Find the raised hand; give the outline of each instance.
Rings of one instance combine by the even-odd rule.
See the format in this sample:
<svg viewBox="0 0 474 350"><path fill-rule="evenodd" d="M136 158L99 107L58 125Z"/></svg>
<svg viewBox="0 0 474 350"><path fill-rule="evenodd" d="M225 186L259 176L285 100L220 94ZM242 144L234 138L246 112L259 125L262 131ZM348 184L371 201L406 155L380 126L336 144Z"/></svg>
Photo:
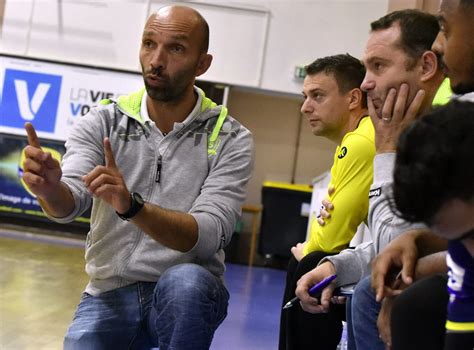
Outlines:
<svg viewBox="0 0 474 350"><path fill-rule="evenodd" d="M113 207L118 213L125 213L130 207L131 203L129 190L128 190L122 175L116 164L109 139L105 137L104 143L105 166L96 166L93 170L83 177L84 184L92 195L103 200Z"/></svg>
<svg viewBox="0 0 474 350"><path fill-rule="evenodd" d="M400 86L397 95L397 91L394 87L389 91L386 98L380 115L378 115L374 106L372 99L368 96L368 105L369 113L375 129L375 144L377 153L382 153L395 152L398 139L401 133L414 119L420 113L425 95L425 90L418 90L412 102L408 105L409 93L409 85L405 83Z"/></svg>
<svg viewBox="0 0 474 350"><path fill-rule="evenodd" d="M56 193L59 187L62 174L59 162L52 157L51 153L43 151L35 130L31 123L26 123L25 128L28 138L28 146L26 146L24 150L25 158L23 165L24 172L23 175L23 180L30 190L40 199L47 199Z"/></svg>

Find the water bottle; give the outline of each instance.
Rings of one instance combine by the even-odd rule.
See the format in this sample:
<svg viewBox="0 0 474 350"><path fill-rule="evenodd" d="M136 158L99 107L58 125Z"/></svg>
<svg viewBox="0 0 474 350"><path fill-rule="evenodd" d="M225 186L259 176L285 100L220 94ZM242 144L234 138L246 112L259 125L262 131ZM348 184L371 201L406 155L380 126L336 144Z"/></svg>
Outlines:
<svg viewBox="0 0 474 350"><path fill-rule="evenodd" d="M346 350L348 349L347 338L347 326L346 322L343 322L343 329L340 342L337 347L337 350Z"/></svg>

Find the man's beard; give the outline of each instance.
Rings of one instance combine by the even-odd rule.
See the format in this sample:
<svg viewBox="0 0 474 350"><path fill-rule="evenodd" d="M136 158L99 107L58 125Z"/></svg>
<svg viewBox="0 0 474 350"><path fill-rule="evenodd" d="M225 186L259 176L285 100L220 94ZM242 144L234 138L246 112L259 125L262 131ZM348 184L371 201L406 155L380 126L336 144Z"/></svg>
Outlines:
<svg viewBox="0 0 474 350"><path fill-rule="evenodd" d="M465 75L471 79L467 81L463 81L459 83L455 86L451 85L452 92L458 95L462 95L474 92L474 53L471 53L466 60L468 67L469 73ZM444 61L443 56L439 61L440 66L444 71L449 78L449 68Z"/></svg>
<svg viewBox="0 0 474 350"><path fill-rule="evenodd" d="M459 95L463 95L469 93L474 92L474 82L466 82L464 83L460 83L455 86L452 86L452 90L455 94Z"/></svg>
<svg viewBox="0 0 474 350"><path fill-rule="evenodd" d="M179 91L174 85L174 87L170 84L163 87L150 86L145 79L144 81L147 93L150 98L156 101L167 102L174 101L178 99L184 94L184 90Z"/></svg>
<svg viewBox="0 0 474 350"><path fill-rule="evenodd" d="M152 99L156 101L165 102L171 102L180 100L185 93L191 76L194 77L193 73L195 72L190 69L178 72L174 77L165 76L157 70L149 70L143 73L144 80L145 86L148 96ZM151 74L159 77L164 78L165 82L164 86L151 86L147 81L145 77Z"/></svg>

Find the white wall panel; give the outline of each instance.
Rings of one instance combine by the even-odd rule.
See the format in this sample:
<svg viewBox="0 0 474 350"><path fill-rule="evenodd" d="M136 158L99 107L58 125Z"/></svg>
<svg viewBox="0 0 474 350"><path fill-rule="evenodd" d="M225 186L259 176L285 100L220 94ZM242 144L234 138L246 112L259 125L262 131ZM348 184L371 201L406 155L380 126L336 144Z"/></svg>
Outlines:
<svg viewBox="0 0 474 350"><path fill-rule="evenodd" d="M295 94L301 94L301 80L293 77L295 66L308 64L316 58L332 54L347 52L357 57L361 56L369 31L369 23L386 13L389 0L265 0L247 1L201 0L183 2L200 11L209 22L211 29L210 53L214 54L214 61L209 71L200 79L266 90ZM0 48L2 52L120 69L139 70L138 53L143 26L149 13L166 4L179 3L174 1L134 0L61 0L7 0L2 38Z"/></svg>
<svg viewBox="0 0 474 350"><path fill-rule="evenodd" d="M384 15L387 9L387 0L381 0L314 0L310 1L271 1L272 19L270 27L261 89L301 94L302 80L293 78L295 65L305 65L320 57L347 52L356 57L360 57L362 55L369 32L371 22Z"/></svg>
<svg viewBox="0 0 474 350"><path fill-rule="evenodd" d="M5 5L2 33L0 43L0 51L3 52L20 55L25 55L26 53L28 42L28 34L30 30L29 24L33 9L33 2L24 0L8 0Z"/></svg>
<svg viewBox="0 0 474 350"><path fill-rule="evenodd" d="M206 2L200 1L190 1L185 4L198 10L207 21L210 27L210 42L209 51L213 56L213 62L208 72L200 78L203 80L214 81L236 85L259 87L261 80L261 70L265 53L265 46L270 12L266 7L244 4L231 4L225 1ZM170 3L165 1L152 1L150 12Z"/></svg>
<svg viewBox="0 0 474 350"><path fill-rule="evenodd" d="M47 0L8 0L7 4L4 29L5 45L2 38L2 52L21 54L55 60L117 68L139 70L138 51L142 28L146 14L146 0L126 1L90 1L68 0L59 1ZM34 9L31 21L24 13L26 2ZM31 31L29 39L27 33L31 24ZM27 45L22 52L18 47Z"/></svg>

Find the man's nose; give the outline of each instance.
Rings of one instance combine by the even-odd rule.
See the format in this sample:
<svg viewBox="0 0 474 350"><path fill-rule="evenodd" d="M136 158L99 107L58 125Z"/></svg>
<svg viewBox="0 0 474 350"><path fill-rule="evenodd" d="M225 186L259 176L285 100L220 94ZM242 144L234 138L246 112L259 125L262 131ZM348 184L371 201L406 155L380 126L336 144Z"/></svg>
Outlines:
<svg viewBox="0 0 474 350"><path fill-rule="evenodd" d="M367 92L375 88L375 81L371 78L369 74L366 74L362 83L361 84L360 89L366 92Z"/></svg>
<svg viewBox="0 0 474 350"><path fill-rule="evenodd" d="M163 48L159 46L154 50L151 60L151 64L154 69L162 69L166 67L166 54L164 48Z"/></svg>
<svg viewBox="0 0 474 350"><path fill-rule="evenodd" d="M433 51L437 54L442 56L444 52L443 45L444 47L444 42L445 38L443 33L441 31L439 31L436 38L432 45L432 51Z"/></svg>
<svg viewBox="0 0 474 350"><path fill-rule="evenodd" d="M311 109L312 111L310 104L308 100L308 98L306 98L303 103L300 110L302 114L306 114L311 113Z"/></svg>

